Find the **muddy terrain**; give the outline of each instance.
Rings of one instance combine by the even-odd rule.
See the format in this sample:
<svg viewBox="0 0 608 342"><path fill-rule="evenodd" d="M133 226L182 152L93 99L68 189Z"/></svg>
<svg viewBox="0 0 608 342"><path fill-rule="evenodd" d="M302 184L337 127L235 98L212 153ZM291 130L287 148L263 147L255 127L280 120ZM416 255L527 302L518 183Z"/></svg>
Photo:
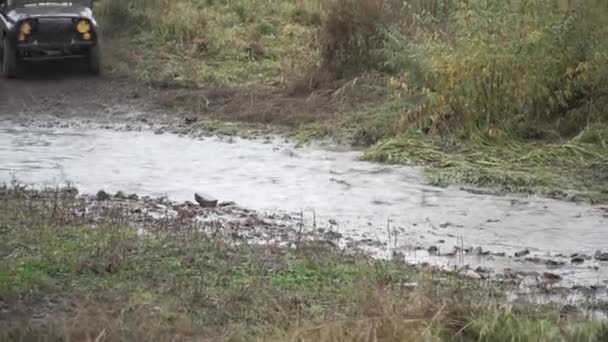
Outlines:
<svg viewBox="0 0 608 342"><path fill-rule="evenodd" d="M86 194L94 195L101 189L113 194L119 191L157 198L167 196L167 204L155 202L157 215L182 216L180 208L197 208L194 216L248 218L250 209L267 218L285 218L290 222L271 224L275 230L297 227L318 235L330 232L336 244L347 247L360 247L380 257L398 257L414 263L466 269L470 277L512 279L524 283L556 284L570 288L592 288L600 295L605 295L608 276L608 231L608 208L541 198L495 194L478 189L429 187L424 185L416 169L407 167L388 167L360 161L358 152L312 147L297 149L285 139L272 137L256 141L231 138L210 137L205 125L205 118L165 107L162 100L168 90L112 76L97 78L85 76L76 68L57 65L56 72L32 73L23 80L0 81L0 181L9 182L14 179L28 184L52 186L71 183ZM185 201L193 201L193 194L200 191L227 202L235 202L243 208L229 213L222 211L211 216ZM257 213L252 225L259 224ZM264 238L246 235L248 239ZM129 201L118 196L118 201Z"/></svg>

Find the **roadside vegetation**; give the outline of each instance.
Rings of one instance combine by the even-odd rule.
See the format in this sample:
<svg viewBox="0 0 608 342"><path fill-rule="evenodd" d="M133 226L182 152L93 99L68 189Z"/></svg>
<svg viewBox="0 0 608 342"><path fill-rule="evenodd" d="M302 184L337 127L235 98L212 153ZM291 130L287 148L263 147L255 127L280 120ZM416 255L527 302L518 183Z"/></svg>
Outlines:
<svg viewBox="0 0 608 342"><path fill-rule="evenodd" d="M600 0L518 0L514 1L460 0L403 1L393 0L228 0L224 1L164 0L101 0L98 7L110 44L118 46L112 52L110 68L172 90L162 99L171 106L196 112L210 119L288 126L300 142L327 137L344 139L371 148L366 155L371 160L427 166L429 178L436 184L468 183L547 195L566 193L601 202L608 200L608 127L608 4Z"/></svg>
<svg viewBox="0 0 608 342"><path fill-rule="evenodd" d="M96 215L85 209L91 203L65 189L33 191L17 187L0 189L0 341L135 341L321 341L605 341L608 337L608 327L586 315L584 308L563 310L555 306L508 302L502 285L482 282L428 268L416 268L399 262L375 260L355 251L336 248L330 241L303 239L284 245L253 245L243 241L226 239L230 231L217 231L213 234L203 234L204 229L187 221L151 220L142 230L130 212L129 199Z"/></svg>

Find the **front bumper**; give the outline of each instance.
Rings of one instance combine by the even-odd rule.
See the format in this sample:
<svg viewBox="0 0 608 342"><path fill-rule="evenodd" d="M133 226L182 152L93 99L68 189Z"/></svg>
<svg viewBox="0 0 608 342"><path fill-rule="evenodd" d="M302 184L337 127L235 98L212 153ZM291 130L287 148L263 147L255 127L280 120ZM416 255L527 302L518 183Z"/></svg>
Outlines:
<svg viewBox="0 0 608 342"><path fill-rule="evenodd" d="M83 58L87 56L90 48L96 44L94 41L73 41L68 43L37 43L39 42L22 43L18 44L17 49L19 55L22 60L50 60L76 58Z"/></svg>

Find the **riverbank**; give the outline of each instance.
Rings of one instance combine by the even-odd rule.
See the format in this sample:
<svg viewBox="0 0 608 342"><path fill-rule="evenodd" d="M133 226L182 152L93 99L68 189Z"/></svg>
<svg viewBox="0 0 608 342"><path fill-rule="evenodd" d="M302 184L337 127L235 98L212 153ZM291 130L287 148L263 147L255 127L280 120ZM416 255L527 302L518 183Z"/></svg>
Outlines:
<svg viewBox="0 0 608 342"><path fill-rule="evenodd" d="M101 192L94 196L79 196L73 188L37 191L13 187L0 190L1 215L0 322L4 338L16 339L37 337L118 341L137 339L156 340L225 340L229 341L274 340L366 341L373 338L379 341L409 340L416 341L442 340L489 341L508 339L532 340L601 341L607 336L600 312L604 307L601 302L578 305L533 304L528 301L512 302L507 298L508 285L482 282L471 277L403 263L396 259L392 261L375 260L356 250L338 248L330 236L303 234L297 220L284 219L279 223L227 202L211 209L192 204L182 204L124 194L111 195Z"/></svg>
<svg viewBox="0 0 608 342"><path fill-rule="evenodd" d="M405 9L386 1L334 1L331 5L312 0L296 2L274 1L274 5L234 1L201 7L187 0L174 4L158 1L147 4L106 1L100 6L100 17L108 29L106 70L153 86L158 91L154 101L167 108L189 114L188 124L207 125L219 132L252 136L264 131L286 132L301 143L328 138L367 148L366 157L375 161L425 166L430 185L466 184L492 188L497 192L518 192L562 199L607 203L608 193L605 112L605 76L602 59L606 51L593 14L605 9L578 8L567 17L549 0L528 7L523 16L514 4L488 10L482 2L470 4L470 31L461 27L463 18L453 2L416 2ZM584 38L588 50L570 49L576 42L555 36L571 36L554 30L566 21L573 24L563 29ZM487 13L504 13L491 35L483 26ZM561 53L540 66L538 62L554 50ZM530 22L528 26L509 24L517 20ZM516 51L525 51L520 60L502 56L519 56ZM470 51L476 51L477 59L467 58ZM490 75L504 75L485 79L482 69ZM474 41L492 42L484 45L470 43Z"/></svg>

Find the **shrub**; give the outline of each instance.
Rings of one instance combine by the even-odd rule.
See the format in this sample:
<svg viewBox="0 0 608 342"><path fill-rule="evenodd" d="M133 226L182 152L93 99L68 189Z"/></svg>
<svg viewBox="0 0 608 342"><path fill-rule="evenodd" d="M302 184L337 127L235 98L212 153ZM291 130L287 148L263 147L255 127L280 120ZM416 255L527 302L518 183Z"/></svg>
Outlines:
<svg viewBox="0 0 608 342"><path fill-rule="evenodd" d="M440 98L438 105L430 106L429 111L433 113L433 107L447 115L446 111L468 128L486 128L496 127L512 129L523 122L527 125L539 122L556 124L567 119L572 110L584 104L591 105L608 90L608 43L605 39L606 28L602 21L594 17L597 10L603 10L604 15L608 14L606 4L593 6L592 2L582 4L570 13L565 13L555 6L554 0L500 2L473 0L461 4L455 15L455 36L451 39L436 39L424 45L424 52L420 60L424 67L426 86ZM575 127L569 130L578 131L591 121L606 119L606 111L596 110L593 114L588 113L586 122L571 122Z"/></svg>

